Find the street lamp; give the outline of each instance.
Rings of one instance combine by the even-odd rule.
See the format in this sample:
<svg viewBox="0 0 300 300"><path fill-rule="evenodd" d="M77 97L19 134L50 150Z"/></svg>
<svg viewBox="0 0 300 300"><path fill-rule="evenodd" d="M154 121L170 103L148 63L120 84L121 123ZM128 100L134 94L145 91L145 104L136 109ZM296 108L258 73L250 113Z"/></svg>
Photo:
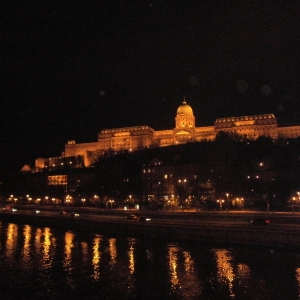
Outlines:
<svg viewBox="0 0 300 300"><path fill-rule="evenodd" d="M55 200L57 199L53 198L52 199L53 203L53 207L55 204Z"/></svg>
<svg viewBox="0 0 300 300"><path fill-rule="evenodd" d="M219 202L220 210L221 211L222 211L222 207L224 202L226 201L222 199L218 199L217 202L218 204Z"/></svg>
<svg viewBox="0 0 300 300"><path fill-rule="evenodd" d="M114 202L114 200L109 200L109 201L111 205L111 210L112 208L112 206Z"/></svg>
<svg viewBox="0 0 300 300"><path fill-rule="evenodd" d="M84 207L84 204L86 200L87 199L83 198L81 200Z"/></svg>
<svg viewBox="0 0 300 300"><path fill-rule="evenodd" d="M172 194L171 197L171 211L173 211L174 198L174 194Z"/></svg>
<svg viewBox="0 0 300 300"><path fill-rule="evenodd" d="M98 203L99 196L95 194L94 197L94 203L97 207L97 201Z"/></svg>
<svg viewBox="0 0 300 300"><path fill-rule="evenodd" d="M66 202L68 207L69 205L70 201L71 203L71 198L73 198L69 195L67 195L66 198Z"/></svg>
<svg viewBox="0 0 300 300"><path fill-rule="evenodd" d="M229 211L229 195L230 194L226 193L227 201L227 211Z"/></svg>

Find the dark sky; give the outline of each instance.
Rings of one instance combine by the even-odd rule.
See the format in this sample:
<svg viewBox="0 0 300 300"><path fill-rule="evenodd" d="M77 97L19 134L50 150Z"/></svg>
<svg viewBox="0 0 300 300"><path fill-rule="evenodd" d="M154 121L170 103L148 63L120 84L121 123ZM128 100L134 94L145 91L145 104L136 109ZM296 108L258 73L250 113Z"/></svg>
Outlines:
<svg viewBox="0 0 300 300"><path fill-rule="evenodd" d="M160 1L70 1L70 5L62 1L21 1L7 0L2 2L0 12L3 23L1 30L1 49L0 158L0 170L10 167L20 169L26 162L32 166L35 158L59 156L67 140L74 139L78 142L96 141L98 132L103 129L139 125L148 125L157 130L174 128L176 111L184 96L193 109L197 126L213 125L216 118L222 117L269 113L275 113L279 123L300 123L300 1Z"/></svg>

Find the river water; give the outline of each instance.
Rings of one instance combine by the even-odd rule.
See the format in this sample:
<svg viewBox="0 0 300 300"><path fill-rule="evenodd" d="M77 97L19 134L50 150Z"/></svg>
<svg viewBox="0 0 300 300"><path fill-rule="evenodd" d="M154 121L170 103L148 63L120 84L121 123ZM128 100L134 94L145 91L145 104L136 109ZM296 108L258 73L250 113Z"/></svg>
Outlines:
<svg viewBox="0 0 300 300"><path fill-rule="evenodd" d="M285 252L269 249L262 249L243 247L225 248L194 243L145 240L128 237L106 236L97 233L63 230L19 224L0 222L0 299L165 299L247 299L252 300L269 299L300 299L300 257L297 253Z"/></svg>

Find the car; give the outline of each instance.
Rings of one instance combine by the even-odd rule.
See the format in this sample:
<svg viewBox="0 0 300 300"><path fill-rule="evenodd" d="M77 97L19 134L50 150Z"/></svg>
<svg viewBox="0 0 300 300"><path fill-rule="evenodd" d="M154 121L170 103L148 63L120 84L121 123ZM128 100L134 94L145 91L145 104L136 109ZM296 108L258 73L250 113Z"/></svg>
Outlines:
<svg viewBox="0 0 300 300"><path fill-rule="evenodd" d="M136 221L143 222L147 222L151 220L152 219L145 216L139 216L138 220Z"/></svg>
<svg viewBox="0 0 300 300"><path fill-rule="evenodd" d="M4 209L1 210L11 212L13 211L13 207L9 205L6 206L2 208Z"/></svg>
<svg viewBox="0 0 300 300"><path fill-rule="evenodd" d="M71 212L70 215L70 216L75 218L81 216L79 214L75 212Z"/></svg>
<svg viewBox="0 0 300 300"><path fill-rule="evenodd" d="M59 214L60 215L69 215L69 213L63 210L64 211L60 211Z"/></svg>
<svg viewBox="0 0 300 300"><path fill-rule="evenodd" d="M251 224L254 225L268 225L272 222L269 219L265 218L253 218L255 219L251 220Z"/></svg>
<svg viewBox="0 0 300 300"><path fill-rule="evenodd" d="M139 216L137 215L129 215L125 217L127 220L137 220Z"/></svg>
<svg viewBox="0 0 300 300"><path fill-rule="evenodd" d="M133 220L139 222L147 222L151 220L151 219L145 216L135 215L129 215L125 217L128 220Z"/></svg>

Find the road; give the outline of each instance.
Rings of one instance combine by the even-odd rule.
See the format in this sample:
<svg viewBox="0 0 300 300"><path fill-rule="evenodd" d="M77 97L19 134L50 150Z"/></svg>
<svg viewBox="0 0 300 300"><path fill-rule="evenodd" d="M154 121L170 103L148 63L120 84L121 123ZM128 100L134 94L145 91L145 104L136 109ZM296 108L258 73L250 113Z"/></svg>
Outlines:
<svg viewBox="0 0 300 300"><path fill-rule="evenodd" d="M291 232L300 230L300 225L298 224L280 223L272 222L268 225L252 225L249 220L250 216L246 218L236 218L241 215L245 216L245 211L241 214L233 213L229 213L233 218L227 218L228 212L224 218L219 218L221 214L215 214L213 211L211 219L205 213L203 218L197 214L197 219L191 214L184 214L184 218L173 218L173 213L170 213L170 217L160 213L151 213L149 224L165 226L179 226L195 228L199 227L204 228L221 228L230 230L231 229L265 229L281 232L283 230ZM14 212L2 210L0 212L4 214L29 215L34 215L42 217L44 216L56 218L78 218L87 220L124 223L133 223L138 221L132 220L127 220L125 216L136 213L138 211L105 211L95 212L95 210L85 209L71 209L67 210L67 214L65 215L60 214L63 208L43 207L42 209L39 207L27 207L21 207ZM284 213L279 213L273 214L267 214L275 220L283 216L299 219L299 215ZM72 217L70 214L71 211L79 214L79 217ZM247 212L247 216L249 215L253 216L253 213ZM216 216L218 217L216 221Z"/></svg>

